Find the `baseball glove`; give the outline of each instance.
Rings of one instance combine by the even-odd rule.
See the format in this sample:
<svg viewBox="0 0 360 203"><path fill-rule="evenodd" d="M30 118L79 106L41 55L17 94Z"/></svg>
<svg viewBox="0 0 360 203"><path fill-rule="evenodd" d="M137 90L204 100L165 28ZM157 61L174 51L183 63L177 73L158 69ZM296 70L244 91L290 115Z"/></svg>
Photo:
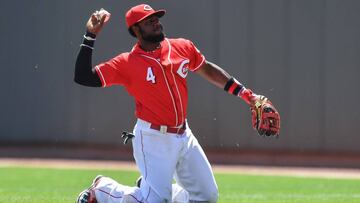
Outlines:
<svg viewBox="0 0 360 203"><path fill-rule="evenodd" d="M277 137L279 136L280 128L280 116L278 112L271 102L272 101L268 100L265 96L260 95L256 95L253 99L250 106L251 111L252 115L252 125L255 130L257 130L258 134L262 136L273 136Z"/></svg>

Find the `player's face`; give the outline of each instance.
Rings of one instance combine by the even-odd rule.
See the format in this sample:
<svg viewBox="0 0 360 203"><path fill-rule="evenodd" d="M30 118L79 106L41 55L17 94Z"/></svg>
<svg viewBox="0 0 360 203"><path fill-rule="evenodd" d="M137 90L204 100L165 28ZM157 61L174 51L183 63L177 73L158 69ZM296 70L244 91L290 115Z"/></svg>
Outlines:
<svg viewBox="0 0 360 203"><path fill-rule="evenodd" d="M154 42L155 43L160 42L165 39L164 38L165 36L163 32L163 28L157 16L153 15L145 19L138 24L140 34L141 34L143 40L150 42Z"/></svg>

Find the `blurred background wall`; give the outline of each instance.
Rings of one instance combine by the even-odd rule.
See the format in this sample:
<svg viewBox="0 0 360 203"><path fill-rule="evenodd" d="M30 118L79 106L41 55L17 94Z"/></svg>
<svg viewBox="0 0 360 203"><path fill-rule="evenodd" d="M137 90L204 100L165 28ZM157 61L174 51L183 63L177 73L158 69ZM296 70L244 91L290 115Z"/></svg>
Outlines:
<svg viewBox="0 0 360 203"><path fill-rule="evenodd" d="M90 88L77 85L73 81L74 64L85 29L85 24L93 10L104 8L111 12L111 20L97 38L92 63L97 64L131 49L135 41L127 32L123 15L130 7L143 2L148 3L155 9L164 8L168 12L161 20L168 37L181 37L191 39L210 61L215 62L256 92L268 96L277 107L282 117L281 139L266 139L256 136L256 132L251 128L250 113L245 103L208 83L194 73L189 73L189 105L188 120L193 131L203 146L226 149L324 151L360 152L360 112L357 106L360 99L360 56L360 0L188 0L148 1L78 0L74 1L20 0L4 1L0 2L0 26L1 30L0 43L1 78L0 83L0 143L4 145L8 143L50 143L54 144L87 143L108 145L121 144L120 133L124 130L132 130L135 121L133 100L122 87L100 88Z"/></svg>

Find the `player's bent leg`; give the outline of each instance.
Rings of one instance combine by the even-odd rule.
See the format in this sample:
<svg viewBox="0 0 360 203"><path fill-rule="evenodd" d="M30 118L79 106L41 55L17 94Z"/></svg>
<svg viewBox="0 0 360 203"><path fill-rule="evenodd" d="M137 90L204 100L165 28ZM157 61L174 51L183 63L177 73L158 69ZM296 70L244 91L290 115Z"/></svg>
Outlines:
<svg viewBox="0 0 360 203"><path fill-rule="evenodd" d="M188 191L190 195L190 202L209 202L214 203L218 201L218 188L209 162L203 150L198 142L194 136L192 135L191 130L187 130L189 134L188 137L188 148L183 158L180 160L176 169L175 178L178 184Z"/></svg>
<svg viewBox="0 0 360 203"><path fill-rule="evenodd" d="M158 192L153 189L145 179L143 180L142 178L140 185L139 190L141 194L144 198L143 202L150 203L160 203L171 202L166 199L166 198L159 196Z"/></svg>
<svg viewBox="0 0 360 203"><path fill-rule="evenodd" d="M143 202L144 198L141 195L140 189L137 187L131 187L123 185L108 177L102 177L98 182L94 188L92 189L97 200L93 203L136 203Z"/></svg>
<svg viewBox="0 0 360 203"><path fill-rule="evenodd" d="M183 141L173 134L165 133L155 130L149 128L149 124L143 121L138 120L134 132L135 136L132 140L133 151L135 160L138 167L143 178L140 186L143 197L148 197L147 201L153 203L171 202L172 198L172 182L175 169L178 158L183 145Z"/></svg>
<svg viewBox="0 0 360 203"><path fill-rule="evenodd" d="M172 184L172 199L171 203L189 203L189 193L184 189L176 183ZM137 179L136 184L139 188L140 187L142 178L141 176Z"/></svg>
<svg viewBox="0 0 360 203"><path fill-rule="evenodd" d="M172 184L172 203L189 203L189 193L184 189L176 183L174 184Z"/></svg>

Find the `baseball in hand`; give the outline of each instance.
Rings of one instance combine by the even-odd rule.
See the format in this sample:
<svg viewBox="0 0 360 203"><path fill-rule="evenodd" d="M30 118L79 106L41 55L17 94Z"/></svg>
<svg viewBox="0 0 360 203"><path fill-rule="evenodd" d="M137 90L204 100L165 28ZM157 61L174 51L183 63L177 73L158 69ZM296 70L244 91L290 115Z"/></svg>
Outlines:
<svg viewBox="0 0 360 203"><path fill-rule="evenodd" d="M101 8L99 12L98 10L96 14L98 19L102 19L103 16L106 16L104 22L105 23L109 21L111 14L107 11L105 9Z"/></svg>
<svg viewBox="0 0 360 203"><path fill-rule="evenodd" d="M94 34L98 34L101 30L104 24L106 24L108 20L109 22L110 17L110 13L104 9L102 7L99 11L95 11L91 16L88 21L86 25L87 31L92 33Z"/></svg>

